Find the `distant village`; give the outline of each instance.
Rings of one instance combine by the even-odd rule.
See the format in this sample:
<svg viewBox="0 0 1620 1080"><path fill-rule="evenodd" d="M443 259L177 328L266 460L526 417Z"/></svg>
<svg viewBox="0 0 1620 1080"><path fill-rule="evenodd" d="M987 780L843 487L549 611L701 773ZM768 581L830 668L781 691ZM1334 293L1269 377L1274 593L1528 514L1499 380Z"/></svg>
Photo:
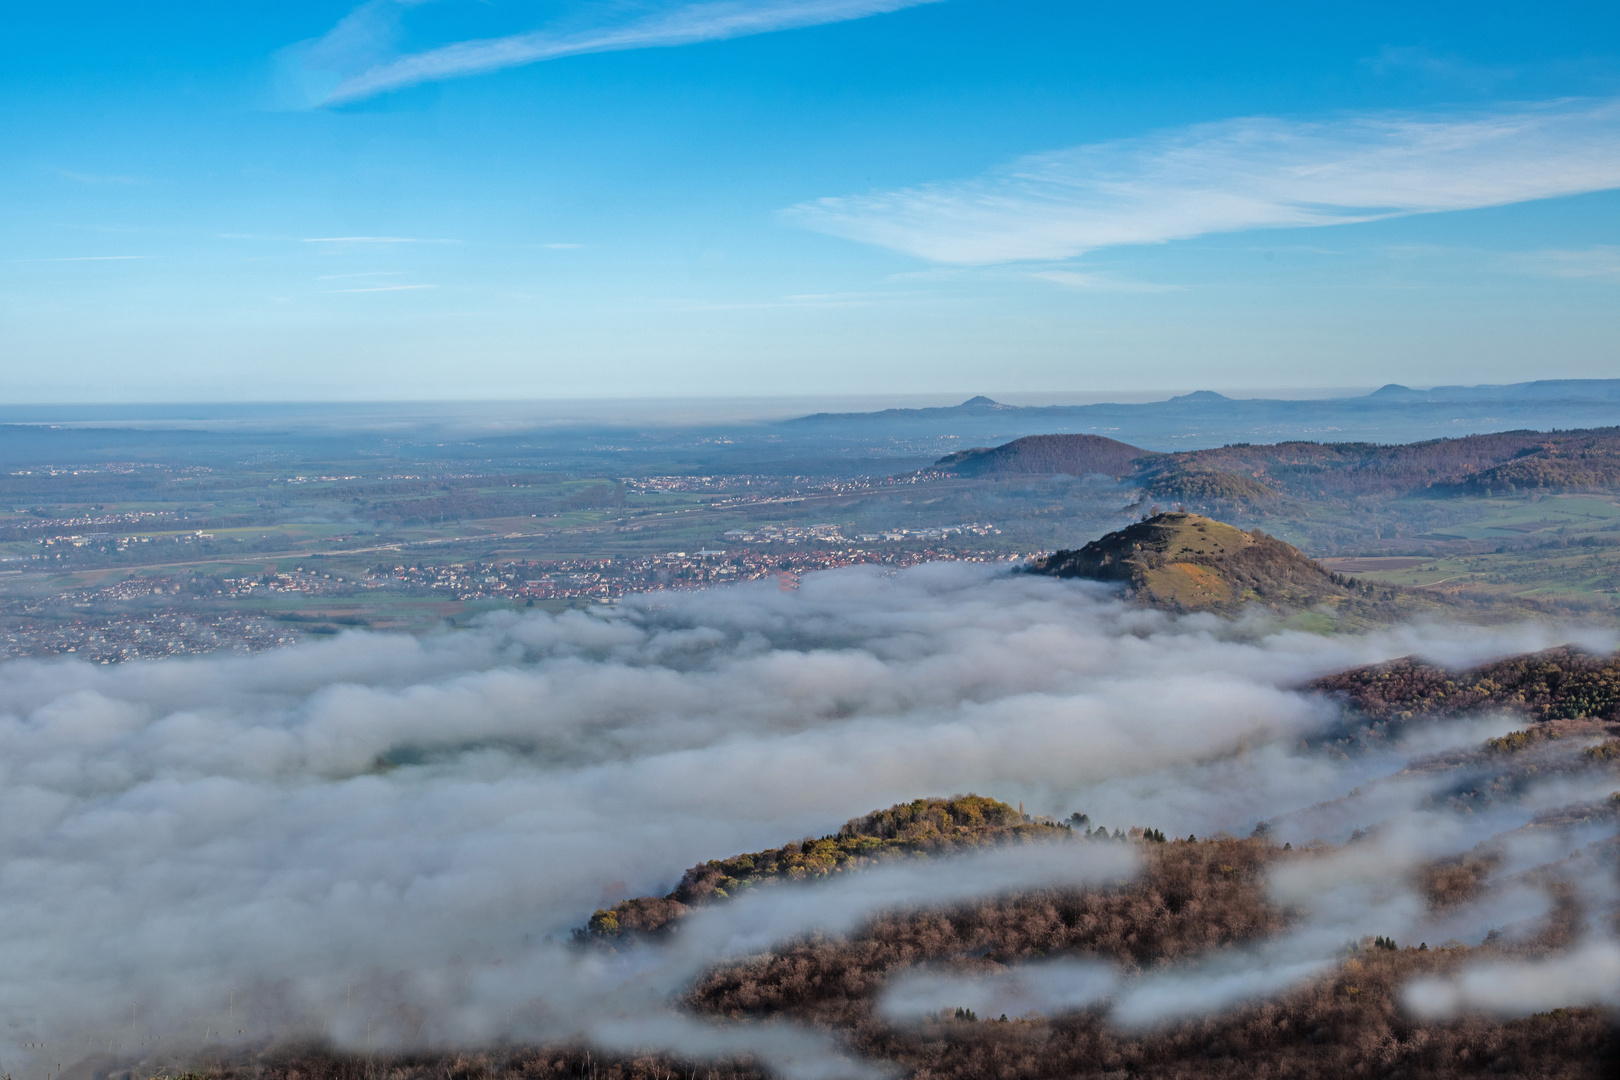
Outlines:
<svg viewBox="0 0 1620 1080"><path fill-rule="evenodd" d="M576 600L609 602L630 594L670 589L695 589L730 583L768 579L795 581L800 574L865 563L898 569L932 561L1020 561L1026 556L946 547L927 547L885 551L850 548L819 549L787 553L731 549L675 551L655 555L436 564L379 565L362 575L346 575L299 568L291 572L223 579L219 594L230 598L287 593L324 596L353 596L371 592L461 600Z"/></svg>
<svg viewBox="0 0 1620 1080"><path fill-rule="evenodd" d="M894 530L845 539L835 526L765 527L726 533L726 547L646 555L540 560L438 563L416 560L378 563L360 572L331 568L312 558L288 570L216 577L194 571L168 576L137 576L92 587L9 599L4 606L7 626L0 630L0 659L70 654L94 663L222 651L257 652L370 622L363 616L300 615L300 601L325 601L346 611L360 611L391 598L432 599L525 607L612 603L628 595L666 590L690 590L737 582L772 581L781 589L797 589L801 575L856 564L898 569L934 561L1018 562L1031 555L972 549L949 541L998 533L992 524L971 523L939 528ZM914 542L884 549L883 542L901 540Z"/></svg>

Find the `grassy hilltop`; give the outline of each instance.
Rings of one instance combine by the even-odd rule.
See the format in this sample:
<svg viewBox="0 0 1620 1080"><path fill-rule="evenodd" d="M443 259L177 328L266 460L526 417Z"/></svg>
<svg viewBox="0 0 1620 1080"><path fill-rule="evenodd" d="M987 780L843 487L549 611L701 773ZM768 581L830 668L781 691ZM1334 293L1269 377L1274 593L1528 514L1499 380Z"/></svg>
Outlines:
<svg viewBox="0 0 1620 1080"><path fill-rule="evenodd" d="M1061 550L1031 564L1030 572L1065 578L1080 578L1125 583L1133 601L1170 610L1232 613L1252 603L1286 614L1323 609L1358 620L1376 622L1403 617L1442 606L1435 598L1402 589L1364 584L1333 574L1288 543L1256 530L1249 532L1195 513L1162 513L1099 538L1076 550Z"/></svg>

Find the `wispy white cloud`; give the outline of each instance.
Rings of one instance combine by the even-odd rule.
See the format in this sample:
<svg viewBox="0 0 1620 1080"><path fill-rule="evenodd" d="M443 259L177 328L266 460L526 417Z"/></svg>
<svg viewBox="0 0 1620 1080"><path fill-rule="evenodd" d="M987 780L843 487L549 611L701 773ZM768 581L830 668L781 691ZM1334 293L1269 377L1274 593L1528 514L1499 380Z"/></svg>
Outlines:
<svg viewBox="0 0 1620 1080"><path fill-rule="evenodd" d="M1571 250L1551 249L1529 253L1516 261L1520 267L1533 273L1545 276L1568 279L1582 279L1620 282L1620 248L1612 246L1597 246L1592 248Z"/></svg>
<svg viewBox="0 0 1620 1080"><path fill-rule="evenodd" d="M373 271L344 274L320 275L315 280L342 280L391 276L402 276L404 271Z"/></svg>
<svg viewBox="0 0 1620 1080"><path fill-rule="evenodd" d="M672 311L697 312L865 307L880 303L909 299L905 293L855 293L797 294L782 295L773 300L722 302L680 300L669 305Z"/></svg>
<svg viewBox="0 0 1620 1080"><path fill-rule="evenodd" d="M1420 46L1398 46L1386 45L1374 55L1364 58L1360 63L1377 78L1404 77L1460 86L1475 90L1485 90L1511 80L1519 75L1519 69L1509 66L1493 66L1478 64L1454 54L1441 54Z"/></svg>
<svg viewBox="0 0 1620 1080"><path fill-rule="evenodd" d="M1179 286L1121 280L1101 274L1064 269L1034 271L1027 276L1079 291L1148 292L1176 291Z"/></svg>
<svg viewBox="0 0 1620 1080"><path fill-rule="evenodd" d="M309 243L351 243L374 244L429 243L458 243L459 241L452 239L422 238L389 236L343 236L341 237L328 237L304 238L300 242Z"/></svg>
<svg viewBox="0 0 1620 1080"><path fill-rule="evenodd" d="M83 184L98 185L134 185L147 182L146 178L132 175L93 174L63 169L56 169L57 175Z"/></svg>
<svg viewBox="0 0 1620 1080"><path fill-rule="evenodd" d="M1063 259L1108 246L1156 243L1236 230L1336 225L1431 212L1480 208L1620 187L1620 100L1565 100L1466 115L1430 116L1363 115L1313 122L1243 117L1129 140L1097 144L1022 159L980 177L858 196L822 199L789 208L785 216L804 227L946 263L970 264Z"/></svg>
<svg viewBox="0 0 1620 1080"><path fill-rule="evenodd" d="M593 53L685 45L859 19L940 0L714 0L698 3L645 5L630 9L629 19L624 5L596 5L609 20L565 31L545 29L499 37L461 41L406 55L388 55L400 12L412 0L370 0L298 55L304 69L337 75L335 81L313 96L313 104L342 104L419 83L466 76L562 57Z"/></svg>
<svg viewBox="0 0 1620 1080"><path fill-rule="evenodd" d="M422 290L438 288L437 284L401 284L395 285L376 286L329 290L334 293L373 293Z"/></svg>

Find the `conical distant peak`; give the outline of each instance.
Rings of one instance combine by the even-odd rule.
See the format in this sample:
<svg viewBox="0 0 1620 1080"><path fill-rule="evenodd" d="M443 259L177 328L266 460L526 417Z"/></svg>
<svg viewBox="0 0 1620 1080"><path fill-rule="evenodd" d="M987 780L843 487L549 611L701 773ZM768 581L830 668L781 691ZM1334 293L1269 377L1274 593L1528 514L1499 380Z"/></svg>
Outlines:
<svg viewBox="0 0 1620 1080"><path fill-rule="evenodd" d="M962 403L962 407L994 405L1000 404L984 395L979 395L973 397Z"/></svg>

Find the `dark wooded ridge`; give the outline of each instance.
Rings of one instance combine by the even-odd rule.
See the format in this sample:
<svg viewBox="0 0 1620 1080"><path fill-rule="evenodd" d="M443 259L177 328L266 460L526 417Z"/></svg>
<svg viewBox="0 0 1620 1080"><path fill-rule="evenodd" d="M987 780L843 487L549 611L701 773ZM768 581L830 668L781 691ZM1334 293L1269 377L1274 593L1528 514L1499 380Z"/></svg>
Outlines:
<svg viewBox="0 0 1620 1080"><path fill-rule="evenodd" d="M1491 709L1517 711L1534 721L1586 717L1608 720L1620 719L1620 656L1595 656L1568 645L1537 653L1520 655L1456 673L1412 657L1354 669L1315 680L1311 688L1341 696L1358 713L1377 720L1448 716Z"/></svg>
<svg viewBox="0 0 1620 1080"><path fill-rule="evenodd" d="M1178 453L1155 453L1095 435L1034 435L992 448L973 448L936 461L934 469L970 476L1065 473L1075 475L1101 474L1138 483L1149 498L1206 505L1216 503L1256 503L1282 496L1319 500L1422 493L1443 496L1610 489L1620 484L1620 427L1558 432L1515 431L1398 445L1293 441L1266 445L1245 443Z"/></svg>

